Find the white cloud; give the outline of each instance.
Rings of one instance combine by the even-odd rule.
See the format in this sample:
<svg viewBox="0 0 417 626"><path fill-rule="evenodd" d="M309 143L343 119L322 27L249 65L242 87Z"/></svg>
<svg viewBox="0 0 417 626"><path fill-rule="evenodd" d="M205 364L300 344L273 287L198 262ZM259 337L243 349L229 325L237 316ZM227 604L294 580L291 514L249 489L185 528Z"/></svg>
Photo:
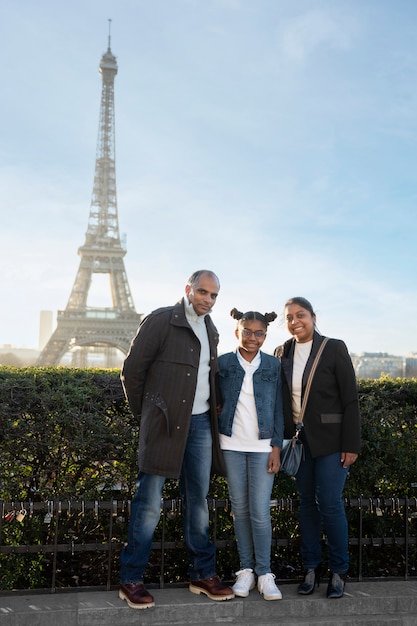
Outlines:
<svg viewBox="0 0 417 626"><path fill-rule="evenodd" d="M347 50L351 44L351 30L352 22L344 15L331 11L327 12L319 9L310 11L286 20L282 36L282 47L286 58L291 61L303 62L312 57L318 48L324 48L328 54L333 50Z"/></svg>

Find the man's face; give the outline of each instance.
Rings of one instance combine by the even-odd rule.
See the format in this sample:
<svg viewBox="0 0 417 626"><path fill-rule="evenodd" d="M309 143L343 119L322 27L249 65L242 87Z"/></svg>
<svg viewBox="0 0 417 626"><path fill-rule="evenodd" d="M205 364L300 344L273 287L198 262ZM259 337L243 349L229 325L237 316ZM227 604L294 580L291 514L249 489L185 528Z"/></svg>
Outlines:
<svg viewBox="0 0 417 626"><path fill-rule="evenodd" d="M219 290L219 284L215 277L207 273L203 273L192 286L187 285L185 289L186 294L195 311L198 316L204 315L210 312L216 302Z"/></svg>

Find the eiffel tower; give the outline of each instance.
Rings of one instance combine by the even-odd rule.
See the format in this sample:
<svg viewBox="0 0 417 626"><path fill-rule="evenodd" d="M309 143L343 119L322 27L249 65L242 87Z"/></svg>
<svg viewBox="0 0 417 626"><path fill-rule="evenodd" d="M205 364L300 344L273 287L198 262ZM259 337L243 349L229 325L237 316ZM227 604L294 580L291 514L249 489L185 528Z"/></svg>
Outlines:
<svg viewBox="0 0 417 626"><path fill-rule="evenodd" d="M102 76L102 88L94 183L87 231L84 245L79 248L78 253L81 258L76 278L65 310L58 311L56 328L39 356L37 364L41 366L58 365L65 354L69 351L84 354L115 349L127 354L132 338L135 334L142 318L136 311L130 290L123 260L127 250L122 246L119 232L116 191L115 150L114 79L118 69L116 58L111 52L109 27L108 48L101 58L99 71ZM94 273L109 275L112 307L103 308L86 306ZM85 359L78 359L77 365L86 365Z"/></svg>

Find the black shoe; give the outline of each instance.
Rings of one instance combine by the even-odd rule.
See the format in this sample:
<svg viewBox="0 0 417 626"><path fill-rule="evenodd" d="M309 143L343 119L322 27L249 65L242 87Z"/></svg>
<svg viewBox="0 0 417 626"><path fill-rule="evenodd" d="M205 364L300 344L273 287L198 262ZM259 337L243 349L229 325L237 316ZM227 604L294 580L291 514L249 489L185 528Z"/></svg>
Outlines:
<svg viewBox="0 0 417 626"><path fill-rule="evenodd" d="M327 598L339 598L343 597L347 574L345 573L343 574L331 573L330 580L327 589Z"/></svg>
<svg viewBox="0 0 417 626"><path fill-rule="evenodd" d="M312 568L307 570L304 575L304 579L302 583L297 587L297 592L302 595L309 595L313 593L315 586L319 587L321 570L321 566L319 566L314 569Z"/></svg>

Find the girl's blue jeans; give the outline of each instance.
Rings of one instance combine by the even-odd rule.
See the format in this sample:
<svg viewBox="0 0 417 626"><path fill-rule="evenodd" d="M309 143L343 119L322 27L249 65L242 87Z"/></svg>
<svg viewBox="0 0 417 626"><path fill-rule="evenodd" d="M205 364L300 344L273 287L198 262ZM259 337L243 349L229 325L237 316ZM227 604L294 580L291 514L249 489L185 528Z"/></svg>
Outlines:
<svg viewBox="0 0 417 626"><path fill-rule="evenodd" d="M272 535L270 511L271 494L275 475L267 472L268 452L244 452L224 450L223 454L226 467L229 492L234 520L234 527L239 555L241 568L252 568L258 576L271 572L271 543Z"/></svg>

